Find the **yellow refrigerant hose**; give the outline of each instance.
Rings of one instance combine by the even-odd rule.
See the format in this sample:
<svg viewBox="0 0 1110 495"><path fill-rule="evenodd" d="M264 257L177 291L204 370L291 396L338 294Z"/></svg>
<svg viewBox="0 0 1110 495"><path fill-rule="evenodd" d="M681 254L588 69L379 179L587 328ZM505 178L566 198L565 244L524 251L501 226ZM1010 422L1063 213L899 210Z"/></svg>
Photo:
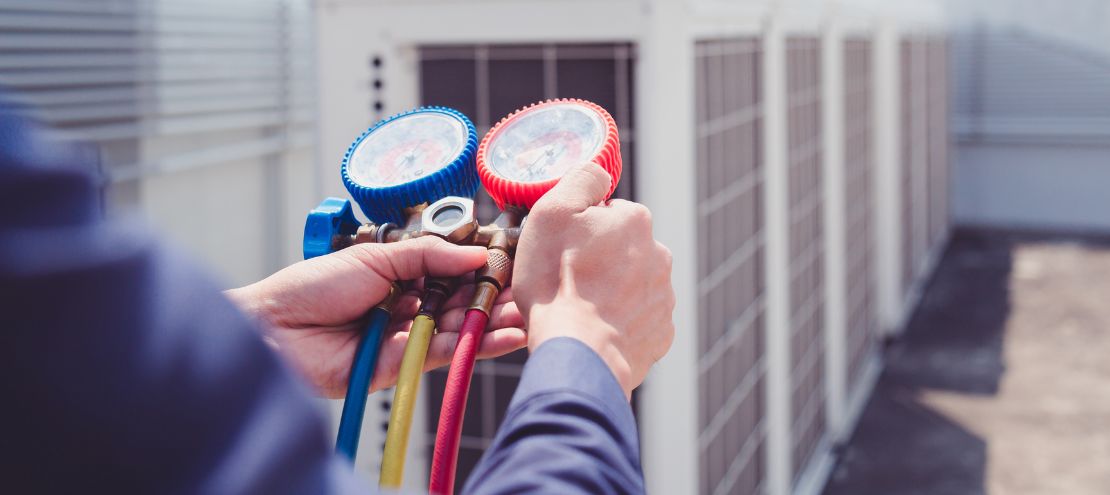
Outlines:
<svg viewBox="0 0 1110 495"><path fill-rule="evenodd" d="M379 485L384 488L396 489L401 487L405 460L415 406L419 392L420 381L430 344L436 325L434 317L451 291L451 281L430 278L425 281L425 292L422 298L422 305L410 328L398 375L388 426L380 474Z"/></svg>

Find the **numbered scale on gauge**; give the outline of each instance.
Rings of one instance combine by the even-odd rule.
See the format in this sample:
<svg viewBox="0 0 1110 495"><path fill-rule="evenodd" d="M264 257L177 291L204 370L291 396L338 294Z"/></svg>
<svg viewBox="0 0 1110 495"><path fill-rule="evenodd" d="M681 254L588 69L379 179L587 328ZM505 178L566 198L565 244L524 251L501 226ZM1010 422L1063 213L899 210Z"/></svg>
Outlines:
<svg viewBox="0 0 1110 495"><path fill-rule="evenodd" d="M357 143L348 161L347 170L352 181L367 187L379 187L394 186L420 178L449 164L455 156L461 153L466 143L466 130L462 122L445 114L428 112L412 114L398 118L367 135Z"/></svg>
<svg viewBox="0 0 1110 495"><path fill-rule="evenodd" d="M427 202L433 202L445 196L472 196L477 186L477 177L472 164L477 141L476 132L469 120L454 110L438 107L426 107L392 117L372 127L353 143L343 161L342 174L345 184L364 212L372 221L403 223L403 209Z"/></svg>
<svg viewBox="0 0 1110 495"><path fill-rule="evenodd" d="M587 162L598 163L613 176L614 187L620 176L621 166L616 125L611 116L602 108L592 103L580 100L553 100L525 108L505 118L488 133L479 149L477 162L479 174L490 193L500 206L511 205L529 207L570 169Z"/></svg>

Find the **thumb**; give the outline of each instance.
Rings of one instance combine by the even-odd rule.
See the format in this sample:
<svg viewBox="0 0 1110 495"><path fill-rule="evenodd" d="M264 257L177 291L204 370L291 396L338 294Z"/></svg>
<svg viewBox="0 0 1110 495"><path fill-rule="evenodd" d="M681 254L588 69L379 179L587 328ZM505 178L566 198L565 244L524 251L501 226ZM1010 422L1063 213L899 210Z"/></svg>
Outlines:
<svg viewBox="0 0 1110 495"><path fill-rule="evenodd" d="M344 253L349 252L356 260L385 279L393 281L418 279L427 275L438 276L458 276L482 267L486 261L486 249L480 246L457 246L435 236L426 236L399 242L386 244L358 244L339 252Z"/></svg>
<svg viewBox="0 0 1110 495"><path fill-rule="evenodd" d="M560 179L558 183L539 200L532 209L532 213L542 212L550 210L560 210L572 214L583 212L589 207L598 205L607 199L612 185L612 178L605 170L595 163L589 163L570 170Z"/></svg>

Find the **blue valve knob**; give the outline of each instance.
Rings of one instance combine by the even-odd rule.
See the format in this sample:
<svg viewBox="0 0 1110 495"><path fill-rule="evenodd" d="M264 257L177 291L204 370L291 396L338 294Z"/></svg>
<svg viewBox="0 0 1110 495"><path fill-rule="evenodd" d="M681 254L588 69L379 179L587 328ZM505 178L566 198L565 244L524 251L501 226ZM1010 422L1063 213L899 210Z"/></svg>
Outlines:
<svg viewBox="0 0 1110 495"><path fill-rule="evenodd" d="M344 184L365 215L373 222L404 224L406 220L404 209L425 203L432 203L446 196L473 197L479 184L474 160L478 141L476 130L470 120L458 111L443 107L421 107L386 119L372 126L352 143L342 161L341 173Z"/></svg>
<svg viewBox="0 0 1110 495"><path fill-rule="evenodd" d="M355 234L360 224L354 215L350 200L328 197L310 212L306 220L303 242L303 252L305 260L331 253L337 236L349 236Z"/></svg>

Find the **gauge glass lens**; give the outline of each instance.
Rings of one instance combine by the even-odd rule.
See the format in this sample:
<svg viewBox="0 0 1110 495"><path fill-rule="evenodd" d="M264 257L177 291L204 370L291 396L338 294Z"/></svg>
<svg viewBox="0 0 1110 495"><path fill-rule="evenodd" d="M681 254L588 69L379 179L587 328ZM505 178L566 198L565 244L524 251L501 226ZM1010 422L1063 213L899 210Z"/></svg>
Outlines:
<svg viewBox="0 0 1110 495"><path fill-rule="evenodd" d="M602 148L607 129L601 117L591 108L575 103L561 103L523 112L506 124L499 134L492 138L488 158L491 169L500 176L511 181L524 183L541 182L559 178L571 168L594 158Z"/></svg>
<svg viewBox="0 0 1110 495"><path fill-rule="evenodd" d="M400 117L377 128L358 143L347 162L347 173L352 181L365 187L387 187L407 183L433 173L449 165L464 151L468 131L460 120L449 115L436 112L423 112Z"/></svg>
<svg viewBox="0 0 1110 495"><path fill-rule="evenodd" d="M432 217L432 220L437 226L444 227L453 225L464 217L464 211L460 206L452 205L448 205L438 211L436 211Z"/></svg>

